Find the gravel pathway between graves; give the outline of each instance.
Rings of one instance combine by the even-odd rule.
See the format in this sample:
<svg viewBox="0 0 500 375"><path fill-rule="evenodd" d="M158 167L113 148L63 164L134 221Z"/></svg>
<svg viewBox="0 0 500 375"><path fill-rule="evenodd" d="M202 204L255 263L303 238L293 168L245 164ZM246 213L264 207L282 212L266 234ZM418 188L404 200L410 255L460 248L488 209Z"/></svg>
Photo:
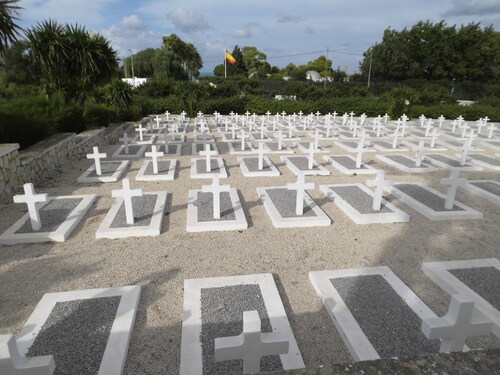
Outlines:
<svg viewBox="0 0 500 375"><path fill-rule="evenodd" d="M261 332L272 332L272 329L259 286L250 284L213 288L205 288L201 290L201 310L202 330L200 339L202 343L203 361L203 375L238 375L243 373L243 360L235 360L216 362L213 356L216 338L237 336L243 332L243 312L257 310L261 321ZM271 355L261 358L261 371L275 371L283 369L279 355Z"/></svg>
<svg viewBox="0 0 500 375"><path fill-rule="evenodd" d="M27 352L27 356L31 357L49 355L53 354L56 365L55 375L63 375L78 374L93 375L98 373L101 361L121 298L121 296L78 300L57 303L43 326L33 344Z"/></svg>
<svg viewBox="0 0 500 375"><path fill-rule="evenodd" d="M256 191L257 187L284 186L297 178L280 159L280 154L266 154L281 172L279 177L244 177L237 161L238 155L228 155L228 148L215 128L211 130L230 176L222 182L237 189L249 224L248 230L235 231L186 233L188 191L211 183L210 179L190 179L193 120L182 149L184 156L168 156L178 160L178 175L174 181L132 181L133 187L151 191L168 191L169 196L160 236L111 240L106 239L96 240L95 232L115 201L110 191L121 188L121 181L109 183L79 184L75 181L90 165L88 160L74 161L59 175L42 184L35 184L36 192L50 195L95 194L100 196L66 242L0 246L0 334L18 334L44 293L141 284L142 290L123 375L158 375L179 373L183 307L183 283L186 279L272 273L306 366L315 368L353 361L351 356L308 278L309 271L380 266L387 266L425 302L440 317L447 313L450 296L433 283L421 270L422 262L445 261L500 257L499 206L459 188L456 199L484 214L483 220L431 221L390 195L390 202L411 216L410 223L357 225L318 189L319 184L365 183L374 176L358 175L345 175L330 165L325 166L332 174L328 176L308 176L307 181L316 183L316 189L306 191L334 222L330 226L303 228L274 228ZM421 182L441 192L447 191L438 180L449 176L449 171L442 168L433 173L412 175L389 167L375 157L378 152L363 154L363 160L375 168L386 170L386 178L399 182ZM8 203L0 207L0 232L4 231L27 212L26 205ZM475 180L500 180L498 172L485 169L481 171L463 171L460 176ZM467 343L473 348L500 348L500 340L487 337L470 339ZM132 161L124 176L133 179L146 158ZM329 154L350 154L330 140L321 140L321 146L329 147ZM110 156L118 148L118 144L99 147ZM484 154L493 157L496 151L485 148ZM303 132L301 140L306 142L312 139ZM454 151L446 151L447 156L453 157ZM299 155L297 147L291 147Z"/></svg>

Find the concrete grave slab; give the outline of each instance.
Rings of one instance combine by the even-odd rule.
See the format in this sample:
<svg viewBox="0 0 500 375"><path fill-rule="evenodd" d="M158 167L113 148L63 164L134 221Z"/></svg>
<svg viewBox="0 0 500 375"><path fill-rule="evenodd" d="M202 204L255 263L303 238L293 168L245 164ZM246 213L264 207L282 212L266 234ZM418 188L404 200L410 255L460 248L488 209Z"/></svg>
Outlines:
<svg viewBox="0 0 500 375"><path fill-rule="evenodd" d="M497 158L481 154L468 154L467 159L473 164L489 169L500 171L500 160Z"/></svg>
<svg viewBox="0 0 500 375"><path fill-rule="evenodd" d="M159 149L164 152L164 156L181 156L182 154L182 144L178 143L167 143L169 144L165 144Z"/></svg>
<svg viewBox="0 0 500 375"><path fill-rule="evenodd" d="M500 182L492 180L469 180L466 184L462 185L462 189L463 188L470 192L488 200L493 203L500 205Z"/></svg>
<svg viewBox="0 0 500 375"><path fill-rule="evenodd" d="M458 169L464 171L479 171L483 170L483 168L470 163L466 162L464 166L460 166L460 161L443 154L427 154L425 159L429 161L433 164L443 168L450 169Z"/></svg>
<svg viewBox="0 0 500 375"><path fill-rule="evenodd" d="M308 156L280 156L280 160L284 162L287 167L295 174L302 173L306 175L319 175L323 176L331 174L331 172L316 161L313 162L313 168L311 169L308 168Z"/></svg>
<svg viewBox="0 0 500 375"><path fill-rule="evenodd" d="M483 214L455 200L452 209L445 209L444 205L446 199L446 195L422 183L415 182L413 183L396 183L391 187L385 190L426 217L431 220L454 220L477 219L483 219Z"/></svg>
<svg viewBox="0 0 500 375"><path fill-rule="evenodd" d="M213 135L204 133L202 134L198 134L194 135L193 142L194 143L215 143L215 139Z"/></svg>
<svg viewBox="0 0 500 375"><path fill-rule="evenodd" d="M383 140L374 140L369 142L374 146L374 148L381 151L388 152L395 152L408 151L408 148L404 148L399 145L395 148L392 147L392 142L387 141Z"/></svg>
<svg viewBox="0 0 500 375"><path fill-rule="evenodd" d="M357 224L388 223L405 222L409 222L410 216L382 198L381 211L372 210L373 195L373 191L361 183L354 184L341 184L319 185L320 190L329 198Z"/></svg>
<svg viewBox="0 0 500 375"><path fill-rule="evenodd" d="M431 142L428 142L424 141L424 146L427 150L427 152L437 151L447 151L448 149L437 145L437 141L434 146L435 147L431 147ZM414 150L419 146L420 140L403 140L402 143L407 145L412 149Z"/></svg>
<svg viewBox="0 0 500 375"><path fill-rule="evenodd" d="M268 142L264 143L264 148L266 151L266 153L279 154L293 154L294 152L290 147L286 146L285 142L282 143L282 146L280 151L278 142L272 142Z"/></svg>
<svg viewBox="0 0 500 375"><path fill-rule="evenodd" d="M227 172L224 163L223 158L217 157L219 158L211 158L210 161L211 171L207 173L207 166L205 158L191 158L191 178L212 178L213 174L218 174L220 178L227 178Z"/></svg>
<svg viewBox="0 0 500 375"><path fill-rule="evenodd" d="M316 292L323 302L327 311L355 361L375 360L380 358L412 356L424 353L435 353L439 351L439 340L428 340L421 331L422 320L437 317L427 305L386 266L354 269L315 271L309 273L310 280Z"/></svg>
<svg viewBox="0 0 500 375"><path fill-rule="evenodd" d="M281 175L279 171L269 157L264 156L263 161L263 169L261 170L258 169L258 157L238 157L237 159L243 174L246 177L273 177Z"/></svg>
<svg viewBox="0 0 500 375"><path fill-rule="evenodd" d="M438 141L436 142L448 148L449 149L457 151L460 151L464 144L464 141ZM476 152L483 151L482 149L473 146L470 151Z"/></svg>
<svg viewBox="0 0 500 375"><path fill-rule="evenodd" d="M169 143L184 143L185 141L185 135L183 134L171 133L167 135L166 138Z"/></svg>
<svg viewBox="0 0 500 375"><path fill-rule="evenodd" d="M422 162L420 167L416 167L416 161L415 159L403 154L391 154L389 155L376 155L376 158L402 171L410 173L423 173L434 172L438 170L437 168L433 167L426 163Z"/></svg>
<svg viewBox="0 0 500 375"><path fill-rule="evenodd" d="M353 142L334 142L336 145L340 147L349 152L355 153L357 152L358 142L351 141ZM364 152L373 152L374 150L368 146L364 148L367 150Z"/></svg>
<svg viewBox="0 0 500 375"><path fill-rule="evenodd" d="M149 145L154 144L158 136L153 134L147 134L143 135L143 140L141 141L139 135L135 136L131 141L131 145Z"/></svg>
<svg viewBox="0 0 500 375"><path fill-rule="evenodd" d="M128 155L125 151L125 145L120 145L117 150L113 153L112 158L117 159L138 159L143 157L145 152L146 152L147 146L148 145L129 145L128 148Z"/></svg>
<svg viewBox="0 0 500 375"><path fill-rule="evenodd" d="M141 290L139 285L119 287L73 291L45 294L37 305L21 331L17 336L17 341L20 353L26 353L30 356L36 356L38 352L48 352L55 357L56 373L78 374L91 373L99 375L120 375L123 371ZM88 342L79 342L78 339L86 339ZM88 332L81 331L86 328Z"/></svg>
<svg viewBox="0 0 500 375"><path fill-rule="evenodd" d="M135 179L139 181L167 181L174 180L177 160L173 159L158 158L158 174L154 174L153 167L153 160L146 160L141 167L137 174Z"/></svg>
<svg viewBox="0 0 500 375"><path fill-rule="evenodd" d="M477 309L494 323L493 334L500 339L500 261L496 258L478 259L453 261L431 262L422 264L422 271L443 290L451 295L455 294L459 294L473 301Z"/></svg>
<svg viewBox="0 0 500 375"><path fill-rule="evenodd" d="M220 206L221 210L220 219L214 219L213 200L213 193L203 193L200 189L193 190L189 190L188 195L187 222L186 228L187 232L221 231L234 230L240 230L247 229L248 225L241 202L236 189L231 188L229 192L224 192L220 193Z"/></svg>
<svg viewBox="0 0 500 375"><path fill-rule="evenodd" d="M192 153L190 153L194 156L196 156L200 155L200 151L204 151L205 149L205 144L207 144L210 146L210 150L216 152L216 155L219 155L219 151L217 146L215 142L211 143L193 143L192 146Z"/></svg>
<svg viewBox="0 0 500 375"><path fill-rule="evenodd" d="M309 142L294 142L294 145L299 148L298 149L304 153L307 153L309 148ZM317 147L319 148L315 150L315 153L327 153L330 151L324 147L320 146Z"/></svg>
<svg viewBox="0 0 500 375"><path fill-rule="evenodd" d="M48 201L39 206L39 210L41 226L40 231L33 231L30 222L30 218L28 213L23 216L4 232L0 236L0 244L7 245L12 245L20 243L59 242L64 242L84 217L94 202L97 196L92 194L90 195L76 195L48 197Z"/></svg>
<svg viewBox="0 0 500 375"><path fill-rule="evenodd" d="M479 143L485 147L486 147L489 149L496 151L500 151L500 141L496 140L490 140L486 141L480 141Z"/></svg>
<svg viewBox="0 0 500 375"><path fill-rule="evenodd" d="M297 195L297 191L293 190L289 190L286 186L279 186L277 187L261 187L257 188L257 192L273 224L277 228L304 227L323 226L327 226L331 224L331 220L328 215L324 212L306 192L304 192L304 215L297 215L295 210L296 206L295 204Z"/></svg>
<svg viewBox="0 0 500 375"><path fill-rule="evenodd" d="M96 183L100 182L104 183L109 182L115 182L119 180L130 164L130 162L126 160L122 161L105 161L101 162L101 175L97 175L96 171L95 164L88 168L81 176L77 178L77 183Z"/></svg>
<svg viewBox="0 0 500 375"><path fill-rule="evenodd" d="M243 372L242 360L215 362L214 353L214 343L216 338L241 334L243 325L243 311L257 310L262 321L262 332L279 332L285 335L289 343L289 350L287 354L275 355L261 358L261 371L273 371L299 369L304 367L304 363L291 328L272 274L256 274L251 275L198 279L189 279L184 281L184 305L182 333L180 375L216 375ZM218 307L222 302L224 309Z"/></svg>
<svg viewBox="0 0 500 375"><path fill-rule="evenodd" d="M132 203L134 214L134 223L129 225L126 221L124 203L123 198L118 198L106 215L96 232L96 238L100 239L104 238L113 239L133 237L154 236L160 235L162 222L168 193L164 191L160 192L148 192L139 197L132 197Z"/></svg>
<svg viewBox="0 0 500 375"><path fill-rule="evenodd" d="M230 154L253 154L255 153L255 149L251 143L247 142L245 142L244 150L241 149L241 141L233 141L227 143Z"/></svg>
<svg viewBox="0 0 500 375"><path fill-rule="evenodd" d="M349 155L332 155L326 156L326 155L322 158L326 161L332 164L336 169L345 174L351 175L360 174L376 174L377 170L374 168L363 162L361 164L361 168L356 168L356 159Z"/></svg>

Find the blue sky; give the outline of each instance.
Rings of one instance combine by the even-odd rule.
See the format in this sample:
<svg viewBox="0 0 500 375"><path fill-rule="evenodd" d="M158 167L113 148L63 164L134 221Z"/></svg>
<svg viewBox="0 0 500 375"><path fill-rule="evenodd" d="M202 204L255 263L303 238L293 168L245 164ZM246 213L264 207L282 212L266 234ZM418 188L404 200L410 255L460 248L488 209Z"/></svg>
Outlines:
<svg viewBox="0 0 500 375"><path fill-rule="evenodd" d="M368 47L381 40L383 31L388 27L398 30L411 26L420 20L438 22L444 19L450 26L478 22L485 26L493 25L496 30L500 30L500 0L304 0L96 0L21 0L18 4L24 8L20 13L22 27L29 27L42 20L50 18L63 22L78 23L86 26L88 30L100 32L108 38L121 57L129 55L129 49L135 52L150 47L160 47L163 35L174 33L197 47L204 61L203 72L211 72L214 66L223 61L223 53L225 48L231 51L234 46L254 46L267 54L269 63L281 67L288 63L303 64L325 53L302 54L310 52L333 50L329 56L333 61L334 68L339 66L351 72L357 71L361 57L356 55L365 51ZM299 56L279 57L285 55L295 55Z"/></svg>

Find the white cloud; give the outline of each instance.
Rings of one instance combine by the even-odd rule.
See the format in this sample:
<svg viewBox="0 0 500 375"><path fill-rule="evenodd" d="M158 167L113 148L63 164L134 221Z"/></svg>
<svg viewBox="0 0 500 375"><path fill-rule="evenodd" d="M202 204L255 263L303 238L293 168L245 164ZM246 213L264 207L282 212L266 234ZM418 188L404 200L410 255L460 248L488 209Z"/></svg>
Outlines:
<svg viewBox="0 0 500 375"><path fill-rule="evenodd" d="M243 27L245 28L238 29L234 31L233 36L236 38L250 38L252 35L252 31L250 27Z"/></svg>
<svg viewBox="0 0 500 375"><path fill-rule="evenodd" d="M496 14L500 13L500 1L496 0L452 0L453 6L452 8L443 13L443 16L461 16L484 15L489 15Z"/></svg>
<svg viewBox="0 0 500 375"><path fill-rule="evenodd" d="M205 18L203 14L195 11L191 12L183 8L177 8L167 13L167 18L173 23L175 27L184 32L189 33L200 30L207 29L209 25Z"/></svg>

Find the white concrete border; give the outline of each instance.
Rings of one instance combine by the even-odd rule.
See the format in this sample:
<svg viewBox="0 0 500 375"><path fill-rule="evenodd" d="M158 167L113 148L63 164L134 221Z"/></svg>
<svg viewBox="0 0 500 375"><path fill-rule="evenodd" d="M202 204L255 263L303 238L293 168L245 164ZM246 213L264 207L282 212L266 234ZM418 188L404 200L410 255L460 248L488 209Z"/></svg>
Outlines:
<svg viewBox="0 0 500 375"><path fill-rule="evenodd" d="M351 147L347 145L343 142L334 142L334 144L342 148L347 151L353 153L357 153L356 148ZM375 151L374 149L369 147L365 147L364 153L372 152L376 152ZM354 140L349 141L351 142L358 143Z"/></svg>
<svg viewBox="0 0 500 375"><path fill-rule="evenodd" d="M451 295L456 294L462 295L473 301L476 308L493 321L494 325L493 330L493 334L500 338L500 312L487 301L448 271L451 269L460 269L484 267L493 267L500 271L500 261L496 258L480 259L454 261L428 262L422 264L422 271L435 283L442 289ZM492 285L492 288L498 288L498 285Z"/></svg>
<svg viewBox="0 0 500 375"><path fill-rule="evenodd" d="M126 360L132 329L134 325L136 312L140 297L141 290L141 286L137 285L120 287L72 291L65 292L49 293L45 294L39 302L33 312L16 338L20 353L26 353L33 343L57 303L77 300L121 296L116 315L108 339L107 343L99 369L98 375L121 375L123 371Z"/></svg>
<svg viewBox="0 0 500 375"><path fill-rule="evenodd" d="M383 189L388 192L424 216L431 220L454 220L477 219L483 219L483 214L457 201L453 202L456 206L460 207L465 211L437 211L421 202L406 194L396 187L401 183L396 183L391 187ZM400 184L406 184L417 185L428 191L432 194L436 195L446 200L446 195L420 182L408 182Z"/></svg>
<svg viewBox="0 0 500 375"><path fill-rule="evenodd" d="M100 182L105 183L110 182L114 182L118 181L126 170L130 163L127 159L122 161L102 161L101 164L120 163L117 168L115 172L111 175L103 176L88 177L95 169L95 164L91 165L81 176L77 178L77 183L98 183Z"/></svg>
<svg viewBox="0 0 500 375"><path fill-rule="evenodd" d="M258 155L253 157L238 157L237 160L239 164L243 174L246 177L273 177L280 176L280 173L273 162L268 157L264 156L264 164L270 167L270 170L252 171L249 170L245 162L246 159L258 159Z"/></svg>
<svg viewBox="0 0 500 375"><path fill-rule="evenodd" d="M202 327L201 316L201 290L205 288L213 288L237 285L259 285L271 326L274 332L280 332L288 336L289 344L289 353L279 355L284 369L288 370L304 368L305 366L284 308L272 274L256 274L250 275L197 279L188 279L184 281L184 298L182 331L180 375L201 375L203 366L202 359L202 348L200 337Z"/></svg>
<svg viewBox="0 0 500 375"><path fill-rule="evenodd" d="M386 142L390 143L392 142L388 140L384 140L374 139L375 140L370 140L369 143L377 150L385 152L400 152L409 151L409 149L407 148L403 148L399 145L398 144L396 148L388 148L378 144L376 142L380 141L381 142L385 141Z"/></svg>
<svg viewBox="0 0 500 375"><path fill-rule="evenodd" d="M123 198L118 198L106 215L96 232L96 238L99 239L104 238L113 239L133 237L156 236L160 235L162 222L168 193L165 191L160 192L147 192L143 195L157 195L157 198L150 222L149 226L131 226L115 228L111 228L111 225L119 209L123 203Z"/></svg>
<svg viewBox="0 0 500 375"><path fill-rule="evenodd" d="M22 233L16 234L15 232L24 225L25 222L29 220L29 214L27 213L23 216L3 233L0 236L0 244L8 245L12 245L20 243L35 243L51 241L56 242L64 242L70 235L74 229L84 217L94 202L97 196L93 194L87 195L74 195L49 197L46 203L39 207L42 209L46 205L53 200L74 198L75 199L83 199L73 210L59 227L53 232L40 232Z"/></svg>
<svg viewBox="0 0 500 375"><path fill-rule="evenodd" d="M350 155L326 155L322 157L326 161L332 164L332 166L338 170L342 173L349 175L360 174L376 174L378 170L363 162L361 164L362 168L356 169L349 169L344 166L332 158L335 157L347 157L354 161L357 160Z"/></svg>
<svg viewBox="0 0 500 375"><path fill-rule="evenodd" d="M170 161L169 169L167 173L146 175L144 174L149 164L153 162L152 160L145 160L143 164L137 174L135 178L138 181L167 181L174 180L175 176L175 172L177 164L177 160L175 159L158 158L158 162L165 161Z"/></svg>
<svg viewBox="0 0 500 375"><path fill-rule="evenodd" d="M201 160L205 161L207 159L203 158L191 158L191 178L204 179L210 179L216 174L213 172L204 172L198 173L197 170L196 160ZM211 158L211 160L217 160L218 164L218 167L220 172L218 174L220 178L226 178L228 177L223 158L219 157L215 158Z"/></svg>
<svg viewBox="0 0 500 375"><path fill-rule="evenodd" d="M402 141L402 143L408 145L412 150L416 150L418 146L419 140L413 139L415 140L406 140ZM440 151L438 152L446 151L449 149L442 147L436 147L437 146L437 142L436 141L435 146L435 147L431 148L429 147L427 151L427 152ZM427 143L430 147L430 140L428 138L422 139L420 140L424 140L424 146L427 147Z"/></svg>
<svg viewBox="0 0 500 375"><path fill-rule="evenodd" d="M181 156L182 152L182 148L183 144L181 143L173 142L169 142L168 145L170 149L170 146L174 146L175 148L175 152L173 153L169 153L168 154L167 149L165 144L161 145L160 149L158 150L164 152L164 156Z"/></svg>
<svg viewBox="0 0 500 375"><path fill-rule="evenodd" d="M310 142L301 141L303 142L298 141L300 142L293 142L293 145L297 147L300 151L307 154L308 152L308 147L306 147L302 144L305 143L309 144ZM314 151L317 153L328 153L329 151L329 150L322 146L318 146L318 149ZM323 138L320 139L320 140L321 141Z"/></svg>
<svg viewBox="0 0 500 375"><path fill-rule="evenodd" d="M421 167L409 167L394 160L389 157L392 156L399 156L407 158L413 160L412 158L407 155L401 154L391 154L389 155L376 155L376 159L377 158L385 163L390 165L402 171L409 173L423 173L434 172L438 170L437 168L431 166L426 163L422 162Z"/></svg>
<svg viewBox="0 0 500 375"><path fill-rule="evenodd" d="M305 227L326 226L331 225L331 219L316 203L309 195L307 192L304 192L304 199L305 203L317 216L301 216L285 218L281 215L266 190L277 189L286 189L286 186L275 186L273 187L259 187L256 189L269 217L270 217L274 227L279 228Z"/></svg>
<svg viewBox="0 0 500 375"><path fill-rule="evenodd" d="M500 205L500 196L494 194L478 186L472 184L472 183L477 182L488 182L493 183L499 186L500 188L500 184L498 181L490 180L470 180L465 184L461 186L461 187L468 191L481 197L495 204Z"/></svg>
<svg viewBox="0 0 500 375"><path fill-rule="evenodd" d="M198 195L201 189L197 189L189 190L188 195L187 220L186 231L191 232L219 231L238 230L248 229L248 225L242 205L238 195L237 189L231 187L229 194L234 212L235 220L222 220L202 221L198 221L198 208L196 204Z"/></svg>
<svg viewBox="0 0 500 375"><path fill-rule="evenodd" d="M193 138L192 142L197 144L214 143L215 143L215 139L213 135L208 133L195 133L194 135L193 133ZM208 136L209 139L207 140L199 139L197 138L201 136L204 136L202 137Z"/></svg>
<svg viewBox="0 0 500 375"><path fill-rule="evenodd" d="M495 151L500 151L500 146L495 145L491 143L486 140L482 141L479 142L479 143L488 148ZM496 141L496 139L490 139L491 142L491 140Z"/></svg>
<svg viewBox="0 0 500 375"><path fill-rule="evenodd" d="M375 360L380 358L380 357L347 307L339 294L330 281L332 278L354 277L364 275L381 275L414 313L422 320L437 318L436 314L405 284L393 273L391 269L385 266L380 267L375 267L352 269L335 270L315 271L309 272L309 278L316 292L323 302L328 313L350 352L356 361Z"/></svg>
<svg viewBox="0 0 500 375"><path fill-rule="evenodd" d="M173 144L177 144L175 143L181 144L185 143L185 137L187 137L183 134L177 133L169 133L167 136L168 140L169 139L168 143Z"/></svg>
<svg viewBox="0 0 500 375"><path fill-rule="evenodd" d="M296 158L303 158L308 159L308 157L304 155L295 155L293 156L280 156L280 160L295 174L297 175L302 173L306 175L317 175L324 176L329 175L332 173L316 161L313 162L313 169L302 170L295 166L291 160L291 159Z"/></svg>
<svg viewBox="0 0 500 375"><path fill-rule="evenodd" d="M250 142L245 142L245 149L243 152L241 149L241 141L235 141L233 142L227 142L228 149L231 155L232 154L255 154L256 150ZM233 143L237 143L239 145L235 148L233 145ZM248 146L251 150L246 149Z"/></svg>
<svg viewBox="0 0 500 375"><path fill-rule="evenodd" d="M146 133L143 136L143 140L141 141L139 135L135 136L131 141L130 145L150 145L154 144L158 136L156 134Z"/></svg>
<svg viewBox="0 0 500 375"><path fill-rule="evenodd" d="M273 140L273 141L268 142L264 143L264 148L265 146L266 153L271 154L294 154L295 152L283 142L282 143L282 149L280 150L273 150L269 147L267 143L275 143L277 144L278 142Z"/></svg>
<svg viewBox="0 0 500 375"><path fill-rule="evenodd" d="M372 190L371 190L363 184L359 183L355 183L351 184L338 184L320 185L319 189L341 209L352 220L357 224L389 223L404 222L409 222L410 216L384 199L382 199L382 205L387 207L394 212L382 212L378 213L364 214L358 211L338 194L330 189L332 186L356 186L371 196L375 195Z"/></svg>
<svg viewBox="0 0 500 375"><path fill-rule="evenodd" d="M218 156L220 153L216 143L215 142L211 142L203 143L199 142L201 143L192 143L191 151L191 155L194 156L200 156L199 151L196 150L199 145L203 145L203 147L200 151L204 151L204 145L207 144L210 146L210 150L215 151Z"/></svg>
<svg viewBox="0 0 500 375"><path fill-rule="evenodd" d="M134 147L139 147L138 151L134 154L130 153L131 154L125 154L125 147L126 146L122 145L118 147L118 149L113 153L112 158L115 159L139 159L143 157L145 152L146 152L147 146L148 145L129 145L129 148Z"/></svg>
<svg viewBox="0 0 500 375"><path fill-rule="evenodd" d="M466 160L473 164L482 167L493 170L500 171L500 165L494 165L482 160L476 159L474 158L473 153L469 153L469 155ZM488 155L483 155L490 157L494 159L495 158Z"/></svg>
<svg viewBox="0 0 500 375"><path fill-rule="evenodd" d="M433 156L438 155L444 156L448 158L453 159L450 156L442 154L437 153L435 154L430 154L426 155L426 160L431 162L433 164L446 169L458 169L464 171L481 171L484 169L481 167L470 164L467 161L465 166L456 167L452 167L452 166L446 163L439 160L433 158ZM469 166L466 165L468 164Z"/></svg>

